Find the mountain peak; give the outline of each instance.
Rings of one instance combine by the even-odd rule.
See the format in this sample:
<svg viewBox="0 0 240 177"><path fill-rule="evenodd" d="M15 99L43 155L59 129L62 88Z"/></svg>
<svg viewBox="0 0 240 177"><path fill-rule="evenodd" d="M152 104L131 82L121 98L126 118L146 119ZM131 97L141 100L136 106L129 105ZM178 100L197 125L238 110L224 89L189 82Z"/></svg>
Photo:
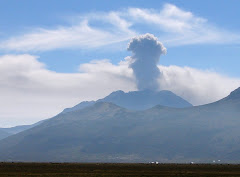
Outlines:
<svg viewBox="0 0 240 177"><path fill-rule="evenodd" d="M118 97L125 94L125 92L121 90L117 90L119 91L115 91L110 94L106 97L102 99L99 99L98 102L103 100L108 97L108 98L117 97Z"/></svg>
<svg viewBox="0 0 240 177"><path fill-rule="evenodd" d="M109 95L121 94L124 94L125 92L121 90L118 90L113 92Z"/></svg>
<svg viewBox="0 0 240 177"><path fill-rule="evenodd" d="M135 91L125 92L121 90L115 91L110 94L104 98L100 99L96 101L88 101L82 102L75 106L74 107L65 109L62 113L68 113L66 112L76 111L93 105L96 103L105 102L103 105L94 105L96 106L103 106L105 103L105 107L108 107L107 103L114 103L110 106L116 105L114 106L118 106L131 110L143 110L151 108L157 105L160 105L168 107L179 108L191 107L192 105L188 102L182 98L178 96L172 92L167 90L157 91L146 89L147 90Z"/></svg>
<svg viewBox="0 0 240 177"><path fill-rule="evenodd" d="M159 91L147 90L135 91L131 91L126 93L120 90L115 92L114 92L109 95L106 97L97 101L98 102L111 102L117 105L128 109L137 110L141 110L148 109L154 106L159 105L170 107L182 108L185 107L191 107L192 105L182 98L173 93L173 92L165 90Z"/></svg>

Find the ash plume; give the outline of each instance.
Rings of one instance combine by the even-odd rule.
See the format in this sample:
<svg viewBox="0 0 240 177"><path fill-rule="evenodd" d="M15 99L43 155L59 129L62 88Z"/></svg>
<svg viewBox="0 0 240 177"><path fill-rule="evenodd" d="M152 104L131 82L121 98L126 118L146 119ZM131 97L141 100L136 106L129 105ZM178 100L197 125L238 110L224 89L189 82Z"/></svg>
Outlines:
<svg viewBox="0 0 240 177"><path fill-rule="evenodd" d="M142 35L132 38L128 45L128 46L127 50L132 52L132 56L130 58L130 63L129 67L132 68L136 79L138 90L147 90L145 89L153 90L157 90L159 89L159 85L157 81L160 75L160 73L159 69L157 65L160 59L160 55L165 54L167 50L166 49L163 45L154 35L150 34L146 34Z"/></svg>

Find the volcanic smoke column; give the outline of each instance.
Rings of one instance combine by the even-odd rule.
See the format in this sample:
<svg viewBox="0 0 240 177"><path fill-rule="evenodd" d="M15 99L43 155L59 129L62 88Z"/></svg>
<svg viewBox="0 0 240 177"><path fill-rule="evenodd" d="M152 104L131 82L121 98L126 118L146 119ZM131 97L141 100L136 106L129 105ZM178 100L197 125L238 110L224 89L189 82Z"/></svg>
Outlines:
<svg viewBox="0 0 240 177"><path fill-rule="evenodd" d="M157 65L160 59L160 55L162 54L166 54L167 50L166 49L161 42L159 42L157 38L153 35L147 33L147 34L139 36L132 38L128 45L128 46L127 50L132 52L133 54L130 58L130 63L129 67L133 69L134 74L136 78L138 90L143 90L147 89L154 90L158 90L159 86L157 80L160 75L160 73L159 69Z"/></svg>

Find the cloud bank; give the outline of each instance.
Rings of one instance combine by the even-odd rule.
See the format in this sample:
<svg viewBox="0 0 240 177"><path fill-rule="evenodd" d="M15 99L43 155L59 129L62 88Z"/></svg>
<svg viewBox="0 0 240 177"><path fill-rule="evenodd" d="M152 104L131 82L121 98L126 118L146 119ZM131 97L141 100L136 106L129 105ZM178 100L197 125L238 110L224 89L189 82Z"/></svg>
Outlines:
<svg viewBox="0 0 240 177"><path fill-rule="evenodd" d="M153 90L157 90L159 89L159 85L157 81L157 80L160 76L160 72L158 67L156 66L159 62L161 53L162 54L166 54L167 50L166 49L161 42L157 41L159 40L151 34L146 34L144 35L138 36L131 39L128 46L127 50L132 52L134 56L128 57L128 59L130 63L129 67L133 69L133 72L136 78L136 83L139 90L143 90L148 89Z"/></svg>
<svg viewBox="0 0 240 177"><path fill-rule="evenodd" d="M65 73L58 73L48 70L44 64L38 61L36 56L26 55L6 55L0 57L0 95L1 99L0 108L0 126L16 125L32 123L45 118L51 117L57 114L67 107L75 105L84 100L94 100L103 97L116 90L120 89L126 91L135 90L134 79L132 76L132 71L128 69L126 62L122 62L117 65L113 65L108 60L96 61L81 65L78 73L67 74Z"/></svg>
<svg viewBox="0 0 240 177"><path fill-rule="evenodd" d="M174 65L166 67L167 66L158 66L161 71L162 77L159 78L158 81L162 89L166 90L170 90L180 96L189 101L194 105L200 105L210 103L218 100L228 95L232 91L240 86L240 78L234 78L209 70L200 70L195 68L174 66Z"/></svg>
<svg viewBox="0 0 240 177"><path fill-rule="evenodd" d="M0 96L2 101L0 103L0 127L32 123L42 119L49 118L61 112L64 108L73 106L78 103L85 100L95 100L103 97L109 94L113 91L118 90L128 91L137 90L135 83L134 75L132 70L129 66L129 61L125 60L115 65L108 60L97 60L80 65L78 73L59 73L48 70L44 64L38 61L38 57L30 55L6 55L0 57ZM163 77L158 77L158 82L162 89L170 90L194 104L197 105L212 102L227 96L230 92L240 86L240 78L231 78L212 71L193 69L195 68L172 66L167 67L159 65Z"/></svg>
<svg viewBox="0 0 240 177"><path fill-rule="evenodd" d="M196 16L192 12L184 10L172 4L166 4L160 9L129 8L124 10L105 12L98 12L87 14L82 14L71 19L74 22L65 27L60 25L52 29L42 28L32 29L32 31L24 32L20 35L14 36L4 41L0 41L0 49L5 50L22 51L20 52L33 51L43 51L64 48L73 48L90 49L98 47L102 47L108 45L117 45L122 42L129 40L133 36L148 32L153 33L161 37L162 42L167 46L174 46L194 44L240 44L240 34L224 29L212 24L206 19ZM144 26L144 28L140 28L137 26Z"/></svg>

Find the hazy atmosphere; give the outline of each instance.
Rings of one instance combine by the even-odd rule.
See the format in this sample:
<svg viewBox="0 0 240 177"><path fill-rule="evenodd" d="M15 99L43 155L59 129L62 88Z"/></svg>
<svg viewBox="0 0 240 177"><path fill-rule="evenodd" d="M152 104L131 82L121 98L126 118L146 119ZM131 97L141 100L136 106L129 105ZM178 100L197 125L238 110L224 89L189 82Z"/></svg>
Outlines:
<svg viewBox="0 0 240 177"><path fill-rule="evenodd" d="M168 0L164 1L150 0L87 0L49 1L9 0L0 2L0 159L0 176L142 176L240 176L240 69L240 24L239 17L240 1L213 0L205 1Z"/></svg>
<svg viewBox="0 0 240 177"><path fill-rule="evenodd" d="M43 119L52 117L66 108L71 107L83 101L97 100L104 97L117 90L130 91L155 90L153 91L167 90L171 91L195 106L213 102L225 97L232 91L240 86L239 58L240 54L240 31L239 12L240 2L229 3L225 1L199 2L175 1L148 1L147 5L144 1L121 1L113 3L112 1L95 1L87 2L71 0L67 3L62 1L21 1L13 1L0 2L0 96L1 100L0 107L0 127L8 127L23 124L31 124ZM95 4L94 8L91 4Z"/></svg>

